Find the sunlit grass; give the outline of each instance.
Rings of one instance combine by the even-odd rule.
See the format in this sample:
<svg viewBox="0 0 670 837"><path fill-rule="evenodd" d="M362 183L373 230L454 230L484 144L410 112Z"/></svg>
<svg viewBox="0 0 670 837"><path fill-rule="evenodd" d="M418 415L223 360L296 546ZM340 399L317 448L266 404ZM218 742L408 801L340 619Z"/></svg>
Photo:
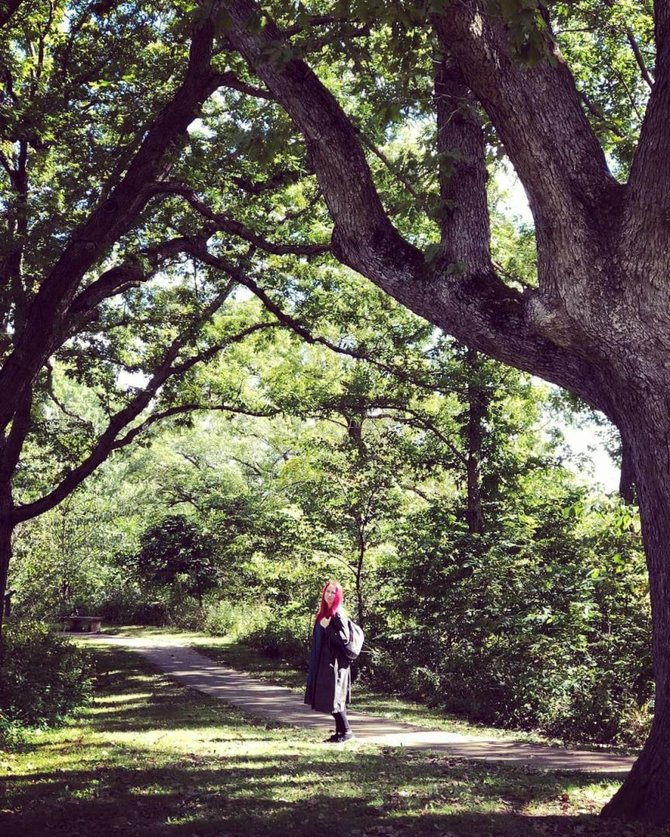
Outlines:
<svg viewBox="0 0 670 837"><path fill-rule="evenodd" d="M32 736L19 750L0 756L4 794L0 808L0 833L5 837L86 833L97 835L243 835L253 837L260 835L390 837L406 835L451 835L455 837L579 834L606 837L656 837L651 830L602 822L594 814L617 788L617 782L605 778L481 764L439 755L355 743L339 749L322 743L314 732L250 720L221 702L175 685L128 650L91 645L99 662L95 702L62 729Z"/></svg>

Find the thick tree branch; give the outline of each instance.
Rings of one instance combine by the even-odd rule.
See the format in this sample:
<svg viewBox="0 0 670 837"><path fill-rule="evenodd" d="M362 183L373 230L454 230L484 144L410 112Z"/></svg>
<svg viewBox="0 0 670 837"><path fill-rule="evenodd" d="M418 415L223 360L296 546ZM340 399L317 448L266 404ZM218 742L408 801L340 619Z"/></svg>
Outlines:
<svg viewBox="0 0 670 837"><path fill-rule="evenodd" d="M68 473L52 491L38 500L28 504L16 506L11 517L15 524L42 514L60 503L103 463L112 452L127 445L141 433L160 420L177 414L204 408L202 404L177 405L154 413L124 435L119 436L152 402L162 387L170 378L182 376L196 365L205 362L227 347L262 329L277 327L271 323L260 323L249 327L228 338L224 342L193 355L180 363L176 363L177 357L192 333L192 327L174 339L165 352L161 362L144 388L139 391L122 410L113 415L106 429L101 435L86 458ZM224 302L229 292L223 293L208 307L199 320L200 324L205 323ZM233 409L222 405L214 406L207 405L207 409ZM250 412L241 407L239 412Z"/></svg>
<svg viewBox="0 0 670 837"><path fill-rule="evenodd" d="M101 302L149 280L166 260L191 251L194 241L200 241L204 244L213 232L208 228L199 236L191 238L178 237L146 249L137 256L130 254L122 264L113 267L103 273L75 297L69 307L64 332L70 334L76 331L83 321L90 319ZM151 267L147 272L143 265L143 261Z"/></svg>
<svg viewBox="0 0 670 837"><path fill-rule="evenodd" d="M183 83L152 125L121 181L75 232L50 274L45 278L29 312L25 329L18 339L15 350L0 371L0 390L21 393L29 386L51 351L54 336L62 327L62 318L83 276L104 254L108 247L130 228L152 193L152 185L166 174L166 154L196 116L203 102L216 88L218 82L210 64L214 27L213 15L218 9L218 3L208 17L200 23L193 34L188 67ZM0 401L0 429L6 427L12 416L12 399Z"/></svg>
<svg viewBox="0 0 670 837"><path fill-rule="evenodd" d="M10 429L5 439L0 442L0 484L9 485L10 481L20 457L21 451L31 425L31 414L33 399L31 390L23 396L19 404Z"/></svg>
<svg viewBox="0 0 670 837"><path fill-rule="evenodd" d="M629 180L629 196L625 247L635 246L643 233L647 241L648 250L658 255L665 254L665 259L657 258L654 275L644 275L644 267L637 279L662 289L667 283L667 276L670 269L670 254L667 247L668 211L666 196L670 189L670 158L667 127L670 110L670 2L666 0L656 0L654 5L656 40L656 80L650 95Z"/></svg>
<svg viewBox="0 0 670 837"><path fill-rule="evenodd" d="M258 26L258 12L252 0L232 0L227 4L231 24L227 35L287 111L304 136L311 162L335 224L332 247L337 258L371 280L406 306L471 347L572 390L609 417L615 416L615 404L605 375L585 356L568 348L569 338L555 312L533 290L520 294L503 284L492 271L457 276L440 265L427 265L419 251L403 239L387 218L376 190L356 132L339 105L303 61L277 62L266 57L283 44L279 30L265 17L266 26ZM560 237L566 230L555 228L551 208L560 204L581 231L591 225L593 206L619 188L607 171L604 156L582 111L572 78L562 64L525 70L514 63L506 51L504 33L493 26L474 0L447 5L444 35L453 54L457 46L460 69L467 65L478 85L465 73L466 81L506 133L525 174L524 184L531 184L537 212L545 188L547 202L540 217L549 232Z"/></svg>
<svg viewBox="0 0 670 837"><path fill-rule="evenodd" d="M475 103L456 62L448 53L448 44L441 42L443 53L438 60L435 88L440 195L442 203L441 224L443 256L447 263L463 263L468 272L491 272L490 233L486 185L487 178L484 137Z"/></svg>
<svg viewBox="0 0 670 837"><path fill-rule="evenodd" d="M266 90L249 84L241 80L231 71L227 71L218 76L219 85L233 89L256 98L261 98L272 102L275 98Z"/></svg>
<svg viewBox="0 0 670 837"><path fill-rule="evenodd" d="M544 61L532 68L522 66L510 54L503 22L490 14L484 0L465 0L447 5L445 14L436 18L436 28L458 62L467 83L485 109L500 135L528 195L537 226L551 228L553 220L566 212L579 213L574 221L590 226L592 213L600 208L604 200L614 201L619 186L609 173L604 154L582 110L573 77L556 49L553 64Z"/></svg>
<svg viewBox="0 0 670 837"><path fill-rule="evenodd" d="M227 4L230 23L228 38L246 59L293 119L305 138L309 157L335 224L333 243L339 258L357 269L351 262L353 251L358 253L355 263L372 261L379 264L389 279L396 283L405 282L407 265L415 272L422 270L423 260L421 254L400 236L387 217L376 190L356 131L333 97L304 62L296 60L280 63L267 57L284 44L282 34L273 22L267 18L262 30L255 25L258 19L257 7L251 0L236 0ZM391 247L395 258L388 258Z"/></svg>

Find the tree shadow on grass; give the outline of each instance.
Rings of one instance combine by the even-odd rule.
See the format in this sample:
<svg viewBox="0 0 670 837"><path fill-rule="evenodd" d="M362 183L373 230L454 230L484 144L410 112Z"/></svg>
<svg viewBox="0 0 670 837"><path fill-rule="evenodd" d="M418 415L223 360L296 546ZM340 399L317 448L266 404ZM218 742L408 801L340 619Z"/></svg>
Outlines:
<svg viewBox="0 0 670 837"><path fill-rule="evenodd" d="M520 812L527 801L557 800L565 791L566 776L547 774L540 776L468 762L397 753L334 752L324 746L298 755L282 751L259 755L180 754L174 763L166 764L175 754L162 754L150 748L123 748L124 766L104 763L10 776L0 815L0 833L5 837L86 833L136 835L270 835L298 837L358 835L368 837L400 837L404 835L482 835L520 837L527 835L583 835L596 837L660 837L664 832L606 822L594 816L526 816ZM593 777L570 775L571 788L587 786ZM85 747L78 755L85 764L90 756ZM509 812L493 811L508 806Z"/></svg>
<svg viewBox="0 0 670 837"><path fill-rule="evenodd" d="M237 710L220 701L215 701L198 692L179 686L155 666L125 649L95 647L95 668L94 705L85 711L86 722L94 732L142 732L165 729L191 729L214 723L219 724L223 722L246 727L244 716Z"/></svg>
<svg viewBox="0 0 670 837"><path fill-rule="evenodd" d="M296 670L295 664L281 659L267 657L254 648L241 641L230 645L223 646L215 644L208 645L200 642L192 646L196 650L222 665L241 670L255 677L265 678L269 682L289 688L303 689L305 684L307 669L307 661L305 661L304 670Z"/></svg>

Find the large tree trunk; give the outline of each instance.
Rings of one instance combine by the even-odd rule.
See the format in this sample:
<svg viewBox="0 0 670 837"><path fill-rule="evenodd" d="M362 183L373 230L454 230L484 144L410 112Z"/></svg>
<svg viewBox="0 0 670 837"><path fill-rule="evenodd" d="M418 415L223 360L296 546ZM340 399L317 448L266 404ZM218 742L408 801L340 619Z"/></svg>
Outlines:
<svg viewBox="0 0 670 837"><path fill-rule="evenodd" d="M633 416L621 430L632 455L637 481L643 534L649 572L652 613L652 651L656 687L654 719L650 735L639 757L621 788L603 810L602 816L625 819L637 819L657 825L667 825L670 820L670 425L664 404L659 404L653 415L640 419Z"/></svg>

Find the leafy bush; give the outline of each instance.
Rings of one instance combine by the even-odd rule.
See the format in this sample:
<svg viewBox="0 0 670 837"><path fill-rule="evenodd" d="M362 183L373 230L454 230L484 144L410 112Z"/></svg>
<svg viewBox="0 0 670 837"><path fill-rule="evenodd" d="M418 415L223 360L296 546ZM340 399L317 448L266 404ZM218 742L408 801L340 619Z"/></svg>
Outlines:
<svg viewBox="0 0 670 837"><path fill-rule="evenodd" d="M14 748L21 744L25 740L26 734L26 729L19 722L8 720L0 711L0 750L9 750Z"/></svg>
<svg viewBox="0 0 670 837"><path fill-rule="evenodd" d="M102 619L107 623L121 625L127 624L134 625L164 626L169 624L170 620L166 605L162 602L146 602L133 605L124 602L112 601L104 604L100 609Z"/></svg>
<svg viewBox="0 0 670 837"><path fill-rule="evenodd" d="M28 725L55 725L76 708L86 702L91 692L91 682L86 652L65 638L57 636L46 624L26 621L7 624L3 630L3 646L2 665L0 669L0 713L7 731L12 722Z"/></svg>
<svg viewBox="0 0 670 837"><path fill-rule="evenodd" d="M271 613L269 608L256 602L232 602L225 600L214 600L205 604L204 615L204 628L207 633L217 636L227 636L233 639L242 639L264 628L270 619Z"/></svg>
<svg viewBox="0 0 670 837"><path fill-rule="evenodd" d="M248 634L245 638L245 642L271 658L282 659L299 668L305 667L308 661L311 638L311 628L304 619L300 620L288 609L284 609L272 615L265 625Z"/></svg>
<svg viewBox="0 0 670 837"><path fill-rule="evenodd" d="M653 690L650 651L650 615L644 561L634 519L612 499L588 506L579 500L570 505L524 496L525 510L499 518L496 529L473 537L448 509L432 507L405 522L398 534L399 556L394 566L386 568L387 578L370 613L369 635L376 638L367 676L373 684L500 726L542 730L567 739L633 745L641 742L649 728Z"/></svg>
<svg viewBox="0 0 670 837"><path fill-rule="evenodd" d="M175 627L190 630L199 630L204 628L204 616L203 607L184 588L181 577L177 576L171 584L143 591L129 585L127 590L113 591L98 609L104 621L113 624L125 624Z"/></svg>

